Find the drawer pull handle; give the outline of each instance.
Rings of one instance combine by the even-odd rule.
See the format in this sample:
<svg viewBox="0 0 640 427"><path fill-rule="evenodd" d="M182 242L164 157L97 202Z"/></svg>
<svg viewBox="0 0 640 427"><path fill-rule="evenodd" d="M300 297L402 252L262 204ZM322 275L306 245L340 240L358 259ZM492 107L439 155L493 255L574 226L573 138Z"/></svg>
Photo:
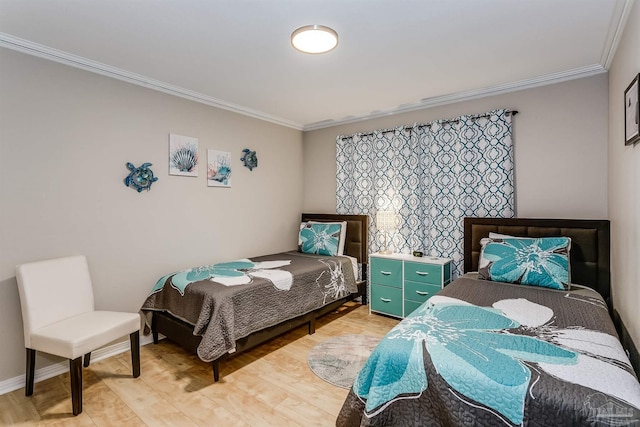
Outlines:
<svg viewBox="0 0 640 427"><path fill-rule="evenodd" d="M417 274L421 276L425 276L429 274L428 272L416 271L416 275Z"/></svg>
<svg viewBox="0 0 640 427"><path fill-rule="evenodd" d="M424 295L423 296L429 295L429 292L420 291L416 290L415 292L420 295Z"/></svg>
<svg viewBox="0 0 640 427"><path fill-rule="evenodd" d="M386 303L387 302L391 302L391 299L383 298L381 296L380 300Z"/></svg>
<svg viewBox="0 0 640 427"><path fill-rule="evenodd" d="M387 271L381 271L379 272L383 275L391 275L391 272Z"/></svg>

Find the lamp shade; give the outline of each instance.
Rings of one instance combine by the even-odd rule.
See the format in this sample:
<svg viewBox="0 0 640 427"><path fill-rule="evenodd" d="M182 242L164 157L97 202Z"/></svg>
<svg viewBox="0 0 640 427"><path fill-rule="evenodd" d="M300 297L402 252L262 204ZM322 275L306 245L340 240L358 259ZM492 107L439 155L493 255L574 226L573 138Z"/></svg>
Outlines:
<svg viewBox="0 0 640 427"><path fill-rule="evenodd" d="M378 211L376 215L376 226L378 230L383 231L391 231L396 229L397 227L396 213L392 211Z"/></svg>

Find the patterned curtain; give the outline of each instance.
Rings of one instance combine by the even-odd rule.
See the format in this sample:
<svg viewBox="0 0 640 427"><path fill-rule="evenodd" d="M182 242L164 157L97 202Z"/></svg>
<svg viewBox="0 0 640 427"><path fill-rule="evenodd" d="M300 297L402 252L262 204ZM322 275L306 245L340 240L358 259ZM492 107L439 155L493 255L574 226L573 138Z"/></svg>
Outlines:
<svg viewBox="0 0 640 427"><path fill-rule="evenodd" d="M398 231L392 234L390 244L397 252L409 250L422 250L427 255L453 258L453 273L461 276L463 268L463 218L467 216L514 217L513 154L511 132L511 113L505 110L498 110L476 116L465 116L423 124L337 138L337 212L343 214L370 214L370 252L377 252L384 244L384 235L376 229L375 216L378 210L391 210L399 214Z"/></svg>

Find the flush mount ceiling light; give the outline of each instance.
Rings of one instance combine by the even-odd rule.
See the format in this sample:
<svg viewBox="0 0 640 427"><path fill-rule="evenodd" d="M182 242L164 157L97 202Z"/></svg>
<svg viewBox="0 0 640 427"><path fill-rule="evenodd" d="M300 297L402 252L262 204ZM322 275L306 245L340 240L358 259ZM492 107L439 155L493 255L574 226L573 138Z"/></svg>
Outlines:
<svg viewBox="0 0 640 427"><path fill-rule="evenodd" d="M328 27L320 25L308 25L299 28L294 31L291 36L291 43L294 48L305 53L324 53L336 48L338 41L338 36L335 30Z"/></svg>

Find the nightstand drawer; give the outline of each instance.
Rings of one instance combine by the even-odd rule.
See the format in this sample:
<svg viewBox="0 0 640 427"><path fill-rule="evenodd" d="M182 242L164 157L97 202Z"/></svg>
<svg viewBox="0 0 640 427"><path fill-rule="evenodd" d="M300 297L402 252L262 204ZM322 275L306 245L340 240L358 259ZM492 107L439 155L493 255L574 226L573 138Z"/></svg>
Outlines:
<svg viewBox="0 0 640 427"><path fill-rule="evenodd" d="M414 311L424 303L406 300L404 302L404 316L406 317Z"/></svg>
<svg viewBox="0 0 640 427"><path fill-rule="evenodd" d="M372 310L400 317L402 317L402 289L387 286L371 285L371 295L370 302Z"/></svg>
<svg viewBox="0 0 640 427"><path fill-rule="evenodd" d="M437 293L442 288L438 285L434 285L414 282L409 281L405 281L404 286L404 291L405 305L407 300L415 301L421 303L425 301L429 298Z"/></svg>
<svg viewBox="0 0 640 427"><path fill-rule="evenodd" d="M442 266L440 265L412 262L405 262L405 269L404 276L405 280L437 285L442 285Z"/></svg>
<svg viewBox="0 0 640 427"><path fill-rule="evenodd" d="M376 284L381 284L401 288L402 286L402 261L396 260L376 258L372 256L371 260L370 271L371 283Z"/></svg>

